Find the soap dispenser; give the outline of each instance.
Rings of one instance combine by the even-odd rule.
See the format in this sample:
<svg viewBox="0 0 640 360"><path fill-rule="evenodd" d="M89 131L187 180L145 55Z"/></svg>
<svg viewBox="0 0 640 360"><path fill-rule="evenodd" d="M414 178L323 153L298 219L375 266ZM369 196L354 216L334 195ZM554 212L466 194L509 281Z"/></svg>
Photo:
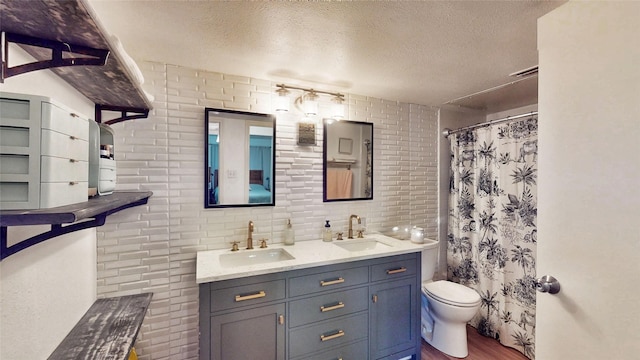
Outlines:
<svg viewBox="0 0 640 360"><path fill-rule="evenodd" d="M332 240L332 232L329 220L326 220L326 224L324 226L323 237L323 241L326 242L331 242Z"/></svg>
<svg viewBox="0 0 640 360"><path fill-rule="evenodd" d="M287 222L285 229L283 230L284 244L287 245L294 245L295 240L294 238L295 236L290 219L288 219Z"/></svg>

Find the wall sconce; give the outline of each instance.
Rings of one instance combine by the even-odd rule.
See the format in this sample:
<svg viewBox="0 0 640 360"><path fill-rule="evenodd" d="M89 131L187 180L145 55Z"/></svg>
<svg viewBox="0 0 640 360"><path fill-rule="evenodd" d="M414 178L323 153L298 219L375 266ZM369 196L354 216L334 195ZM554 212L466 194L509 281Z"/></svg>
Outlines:
<svg viewBox="0 0 640 360"><path fill-rule="evenodd" d="M331 109L331 117L338 121L344 118L345 114L343 100L344 102L344 95L340 93L336 93L317 90L310 88L305 88L281 84L277 84L278 89L276 91L279 95L276 99L276 106L275 111L281 112L288 111L289 107L289 100L287 94L289 93L288 89L303 90L303 94L295 99L295 104L300 105L302 110L306 116L313 116L318 115L318 111L319 107L317 99L318 99L318 94L324 94L333 96L333 103ZM286 108L284 105L285 100L282 99L286 99Z"/></svg>

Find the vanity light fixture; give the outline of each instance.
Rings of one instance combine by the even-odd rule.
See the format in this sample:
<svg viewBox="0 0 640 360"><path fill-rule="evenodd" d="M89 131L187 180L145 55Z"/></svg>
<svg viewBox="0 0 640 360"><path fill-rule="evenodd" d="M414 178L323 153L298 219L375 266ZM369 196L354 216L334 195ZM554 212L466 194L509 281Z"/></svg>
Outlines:
<svg viewBox="0 0 640 360"><path fill-rule="evenodd" d="M306 88L281 84L276 84L277 89L276 91L279 96L276 98L275 111L280 112L288 111L289 107L289 101L287 96L289 92L288 90L299 90L303 92L303 94L295 99L295 105L299 107L304 113L307 116L317 116L319 107L317 100L320 94L324 94L333 96L331 110L331 117L338 121L344 118L345 114L344 103L344 94L317 90L310 88ZM285 101L286 98L286 106L283 104Z"/></svg>
<svg viewBox="0 0 640 360"><path fill-rule="evenodd" d="M331 118L335 119L337 121L344 119L345 115L345 111L343 102L344 100L342 96L338 95L336 95L332 100L333 102L331 108Z"/></svg>
<svg viewBox="0 0 640 360"><path fill-rule="evenodd" d="M288 96L289 92L284 85L277 85L279 89L275 91L280 95L276 98L275 103L275 111L278 112L288 112L289 110L289 100Z"/></svg>
<svg viewBox="0 0 640 360"><path fill-rule="evenodd" d="M314 116L318 114L318 102L317 100L318 96L312 88L311 91L306 92L303 96L303 100L302 102L305 115L310 116Z"/></svg>

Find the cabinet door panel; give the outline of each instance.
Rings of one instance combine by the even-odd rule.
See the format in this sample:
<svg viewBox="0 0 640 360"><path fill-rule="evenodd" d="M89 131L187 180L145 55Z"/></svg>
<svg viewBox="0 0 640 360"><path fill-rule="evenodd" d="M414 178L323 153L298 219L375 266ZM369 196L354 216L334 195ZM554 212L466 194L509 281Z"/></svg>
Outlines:
<svg viewBox="0 0 640 360"><path fill-rule="evenodd" d="M212 360L249 359L278 360L284 360L285 325L279 323L279 316L284 314L285 304L276 304L211 317L211 347L210 352Z"/></svg>
<svg viewBox="0 0 640 360"><path fill-rule="evenodd" d="M371 325L370 329L371 347L370 351L374 360L418 345L419 327L418 329L419 314L417 310L418 299L416 277L378 285L370 287L372 302L370 309L370 317Z"/></svg>

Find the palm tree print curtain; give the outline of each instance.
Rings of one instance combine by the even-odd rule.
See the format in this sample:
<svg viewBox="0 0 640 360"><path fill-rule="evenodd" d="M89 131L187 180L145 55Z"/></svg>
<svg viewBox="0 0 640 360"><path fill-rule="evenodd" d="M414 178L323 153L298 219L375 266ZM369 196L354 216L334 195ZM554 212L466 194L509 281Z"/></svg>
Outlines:
<svg viewBox="0 0 640 360"><path fill-rule="evenodd" d="M534 359L535 307L536 300L535 283L537 196L537 118L533 118L461 132L451 136L451 166L447 260L449 280L463 284L476 290L482 298L481 309L471 323L481 334L498 339L502 344L518 349L530 359Z"/></svg>

